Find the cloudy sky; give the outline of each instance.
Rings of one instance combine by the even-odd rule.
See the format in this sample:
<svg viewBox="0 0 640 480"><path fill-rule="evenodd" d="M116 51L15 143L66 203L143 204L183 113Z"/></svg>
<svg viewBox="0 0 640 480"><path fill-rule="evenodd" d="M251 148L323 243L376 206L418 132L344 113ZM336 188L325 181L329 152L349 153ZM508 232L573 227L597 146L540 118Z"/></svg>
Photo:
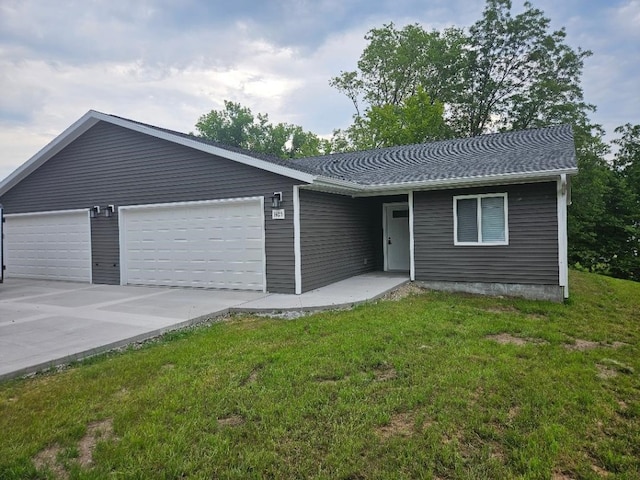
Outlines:
<svg viewBox="0 0 640 480"><path fill-rule="evenodd" d="M353 112L349 101L330 87L327 81L342 70L353 70L365 45L364 34L370 29L392 21L398 26L418 22L428 29L452 26L467 27L480 17L485 3L480 0L58 0L0 0L0 179L5 177L91 108L180 131L192 131L199 115L222 107L225 99L237 101L256 112L268 113L272 121L294 123L323 136L349 124ZM594 51L584 66L583 84L586 100L599 108L593 119L611 133L620 123L640 123L640 0L532 0L552 21L553 28L566 27L568 44ZM517 11L523 2L514 1Z"/></svg>

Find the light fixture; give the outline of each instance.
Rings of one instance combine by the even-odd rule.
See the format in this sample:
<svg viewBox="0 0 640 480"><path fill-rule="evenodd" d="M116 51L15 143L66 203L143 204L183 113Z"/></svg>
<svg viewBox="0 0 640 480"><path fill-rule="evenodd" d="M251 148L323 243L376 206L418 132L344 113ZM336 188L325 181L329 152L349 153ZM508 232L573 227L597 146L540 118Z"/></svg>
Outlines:
<svg viewBox="0 0 640 480"><path fill-rule="evenodd" d="M110 218L108 217L112 217L113 214L115 209L114 205L109 205L104 209L105 213L105 217Z"/></svg>
<svg viewBox="0 0 640 480"><path fill-rule="evenodd" d="M273 209L278 209L281 207L282 201L282 192L274 192L273 196L271 198L272 203L271 205Z"/></svg>
<svg viewBox="0 0 640 480"><path fill-rule="evenodd" d="M90 216L91 218L95 218L99 215L101 208L100 210L100 206L94 206L90 208Z"/></svg>

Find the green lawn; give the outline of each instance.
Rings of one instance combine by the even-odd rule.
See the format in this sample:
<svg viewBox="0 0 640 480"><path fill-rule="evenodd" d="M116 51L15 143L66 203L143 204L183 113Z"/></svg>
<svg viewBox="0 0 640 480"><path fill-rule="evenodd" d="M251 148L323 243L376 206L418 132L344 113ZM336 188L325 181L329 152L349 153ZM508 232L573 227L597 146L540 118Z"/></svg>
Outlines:
<svg viewBox="0 0 640 480"><path fill-rule="evenodd" d="M566 305L429 292L394 301L387 300L346 311L322 313L293 320L238 316L228 321L171 334L140 349L100 356L58 373L0 384L0 479L47 478L341 478L345 479L386 478L640 478L640 284L588 274L571 272L572 298Z"/></svg>

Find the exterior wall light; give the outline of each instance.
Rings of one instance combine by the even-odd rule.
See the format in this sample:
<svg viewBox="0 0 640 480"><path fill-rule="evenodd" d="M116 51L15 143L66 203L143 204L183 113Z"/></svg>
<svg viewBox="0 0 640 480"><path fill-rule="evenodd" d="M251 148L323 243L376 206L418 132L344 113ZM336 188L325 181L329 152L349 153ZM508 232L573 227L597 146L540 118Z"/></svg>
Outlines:
<svg viewBox="0 0 640 480"><path fill-rule="evenodd" d="M104 209L105 213L104 214L106 218L112 217L115 209L114 205L109 205Z"/></svg>
<svg viewBox="0 0 640 480"><path fill-rule="evenodd" d="M90 208L90 217L92 218L96 218L99 214L101 209L100 206L94 206Z"/></svg>
<svg viewBox="0 0 640 480"><path fill-rule="evenodd" d="M271 201L272 201L271 205L273 209L278 209L281 207L282 201L282 192L274 192L273 196L271 197Z"/></svg>

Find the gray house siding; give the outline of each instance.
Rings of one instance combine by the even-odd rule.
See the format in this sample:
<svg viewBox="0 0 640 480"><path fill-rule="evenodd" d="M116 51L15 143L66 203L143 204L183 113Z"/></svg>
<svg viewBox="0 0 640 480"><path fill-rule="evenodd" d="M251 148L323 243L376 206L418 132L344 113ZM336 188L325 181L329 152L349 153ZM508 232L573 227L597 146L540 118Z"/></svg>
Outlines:
<svg viewBox="0 0 640 480"><path fill-rule="evenodd" d="M559 285L556 183L550 182L520 185L498 186L471 189L416 192L414 196L415 273L417 281L436 282L466 282L518 284ZM496 193L508 192L508 212L509 246L454 246L453 235L453 195Z"/></svg>
<svg viewBox="0 0 640 480"><path fill-rule="evenodd" d="M370 208L371 200L362 198L356 199L350 197L304 190L300 190L300 220L302 291L308 291L356 275L376 270L376 251L375 242L382 239L375 234L375 226L378 212Z"/></svg>
<svg viewBox="0 0 640 480"><path fill-rule="evenodd" d="M293 213L292 188L298 181L100 121L1 197L6 213L18 213L85 208L112 204L116 206L257 196L265 196L265 216L267 289L272 292L294 293ZM92 220L94 271L94 282L119 283L119 265L113 268L118 243L117 220L115 215L108 223L101 218ZM282 191L286 216L284 220L271 220L270 198L274 191Z"/></svg>

